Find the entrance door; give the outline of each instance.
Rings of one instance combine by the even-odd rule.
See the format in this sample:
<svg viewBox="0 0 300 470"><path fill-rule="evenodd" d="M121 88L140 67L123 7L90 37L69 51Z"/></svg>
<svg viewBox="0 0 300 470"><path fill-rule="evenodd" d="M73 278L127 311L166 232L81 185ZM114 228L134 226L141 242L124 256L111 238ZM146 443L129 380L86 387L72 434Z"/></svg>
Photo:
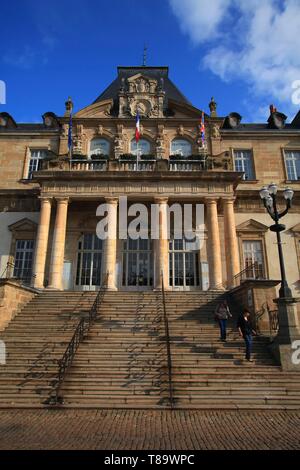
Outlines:
<svg viewBox="0 0 300 470"><path fill-rule="evenodd" d="M124 241L122 257L122 286L134 290L144 290L153 286L153 257L151 240L138 239L136 240L129 239Z"/></svg>
<svg viewBox="0 0 300 470"><path fill-rule="evenodd" d="M198 253L192 250L194 243L190 243L184 239L175 239L169 241L169 286L175 288L188 289L199 286L200 283L199 278L199 270Z"/></svg>
<svg viewBox="0 0 300 470"><path fill-rule="evenodd" d="M80 238L78 245L77 270L76 273L76 286L81 290L97 290L101 286L102 256L103 242L95 234L87 233Z"/></svg>

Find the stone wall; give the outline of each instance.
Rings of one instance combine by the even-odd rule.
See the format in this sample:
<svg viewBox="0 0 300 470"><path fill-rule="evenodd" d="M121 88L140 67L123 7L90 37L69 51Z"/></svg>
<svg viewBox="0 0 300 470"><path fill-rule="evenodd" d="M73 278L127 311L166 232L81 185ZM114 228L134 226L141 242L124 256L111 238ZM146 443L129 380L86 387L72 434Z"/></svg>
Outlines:
<svg viewBox="0 0 300 470"><path fill-rule="evenodd" d="M5 329L9 323L20 310L23 307L32 299L35 297L36 293L33 289L21 286L17 281L9 280L2 280L0 283L0 331Z"/></svg>
<svg viewBox="0 0 300 470"><path fill-rule="evenodd" d="M259 332L269 334L270 328L267 305L270 310L276 310L278 306L273 302L276 297L276 286L279 281L274 281L249 280L243 282L237 287L230 291L230 295L236 305L241 312L243 308L248 308L251 314L252 323L256 326ZM257 314L260 317L256 320Z"/></svg>

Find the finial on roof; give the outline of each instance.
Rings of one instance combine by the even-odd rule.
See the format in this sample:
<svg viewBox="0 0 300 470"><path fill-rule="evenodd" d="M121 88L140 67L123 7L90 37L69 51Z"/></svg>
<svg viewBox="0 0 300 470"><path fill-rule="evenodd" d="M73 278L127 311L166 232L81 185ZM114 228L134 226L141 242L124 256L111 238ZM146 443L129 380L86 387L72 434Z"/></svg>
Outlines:
<svg viewBox="0 0 300 470"><path fill-rule="evenodd" d="M217 117L217 104L214 99L214 97L212 97L210 103L209 102L210 116L213 117Z"/></svg>
<svg viewBox="0 0 300 470"><path fill-rule="evenodd" d="M65 116L70 116L71 112L72 114L73 107L73 103L71 97L68 97L68 99L65 103L65 109L66 107Z"/></svg>
<svg viewBox="0 0 300 470"><path fill-rule="evenodd" d="M143 64L142 64L144 68L147 64L147 47L145 43L143 53Z"/></svg>

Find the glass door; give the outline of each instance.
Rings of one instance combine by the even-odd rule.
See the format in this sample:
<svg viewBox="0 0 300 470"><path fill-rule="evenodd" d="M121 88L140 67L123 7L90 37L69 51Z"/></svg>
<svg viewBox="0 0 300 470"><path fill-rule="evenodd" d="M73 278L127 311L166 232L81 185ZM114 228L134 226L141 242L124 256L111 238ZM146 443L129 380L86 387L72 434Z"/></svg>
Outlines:
<svg viewBox="0 0 300 470"><path fill-rule="evenodd" d="M103 241L94 234L88 233L83 235L79 241L78 246L77 268L76 275L76 286L84 290L96 290L101 286L102 272L102 259Z"/></svg>
<svg viewBox="0 0 300 470"><path fill-rule="evenodd" d="M189 288L196 287L200 285L198 253L192 249L194 244L195 243L190 243L184 239L174 239L169 241L169 286L175 288Z"/></svg>
<svg viewBox="0 0 300 470"><path fill-rule="evenodd" d="M135 290L141 290L153 287L153 263L152 261L153 257L151 240L138 239L136 240L129 239L124 241L122 257L123 272L122 275L122 286L128 288Z"/></svg>

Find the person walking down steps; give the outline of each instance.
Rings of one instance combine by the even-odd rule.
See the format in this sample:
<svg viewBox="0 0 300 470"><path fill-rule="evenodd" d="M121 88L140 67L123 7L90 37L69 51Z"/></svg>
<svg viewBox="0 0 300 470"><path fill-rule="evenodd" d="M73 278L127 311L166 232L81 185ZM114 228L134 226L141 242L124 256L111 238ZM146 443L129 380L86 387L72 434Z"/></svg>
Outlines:
<svg viewBox="0 0 300 470"><path fill-rule="evenodd" d="M223 302L219 303L215 311L215 317L216 321L218 321L220 329L220 340L224 342L226 342L226 338L227 320L232 317L228 305L226 301L221 301Z"/></svg>
<svg viewBox="0 0 300 470"><path fill-rule="evenodd" d="M246 350L246 359L249 363L254 361L251 359L252 349L252 335L256 335L256 331L253 328L250 321L250 313L248 309L244 308L242 313L240 314L238 319L237 326L240 336L242 336L245 342Z"/></svg>

